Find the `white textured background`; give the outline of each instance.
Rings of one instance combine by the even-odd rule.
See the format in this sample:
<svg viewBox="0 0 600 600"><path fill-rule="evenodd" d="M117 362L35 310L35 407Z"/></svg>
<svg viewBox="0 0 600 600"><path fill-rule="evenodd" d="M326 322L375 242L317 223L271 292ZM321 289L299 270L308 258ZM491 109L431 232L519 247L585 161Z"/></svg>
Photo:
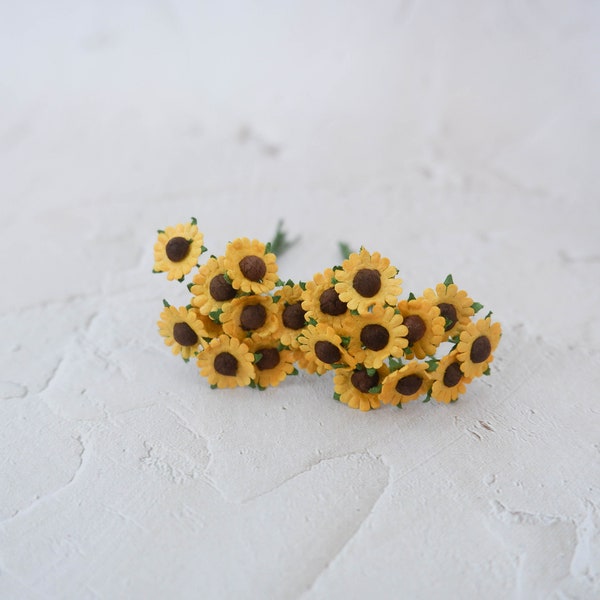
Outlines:
<svg viewBox="0 0 600 600"><path fill-rule="evenodd" d="M0 257L3 280L0 307L0 597L5 598L472 598L598 598L600 594L600 242L600 3L591 0L549 1L204 2L115 0L0 4ZM339 238L381 252L400 268L406 292L434 285L448 274L502 321L505 333L489 379L478 380L455 405L410 403L403 411L387 408L364 415L333 401L331 377L300 376L262 394L251 390L212 392L191 366L173 358L155 330L162 297L186 304L185 288L151 273L155 229L187 219L196 215L211 253L221 253L227 240L242 235L268 240L280 216L303 240L279 262L282 277L305 278L339 261L336 246Z"/></svg>

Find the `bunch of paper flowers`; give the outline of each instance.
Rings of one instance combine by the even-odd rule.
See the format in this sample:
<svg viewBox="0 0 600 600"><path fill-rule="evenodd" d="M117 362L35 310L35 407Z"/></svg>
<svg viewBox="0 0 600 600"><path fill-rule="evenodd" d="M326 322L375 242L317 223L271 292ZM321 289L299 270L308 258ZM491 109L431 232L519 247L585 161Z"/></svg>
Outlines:
<svg viewBox="0 0 600 600"><path fill-rule="evenodd" d="M272 244L240 237L228 244L222 256L212 256L199 265L201 255L206 252L195 218L191 222L159 230L154 250L154 272L165 272L168 279L183 282L189 273L193 281L187 285L192 297L188 306L174 307L165 300L158 326L166 344L186 361L194 357L200 372L215 389L247 386L262 389L280 384L287 376L299 373L297 367L318 376L334 369L334 398L350 406L365 411L387 404L398 406L419 398L447 403L456 401L473 379L490 373L490 364L502 333L500 324L491 320L491 311L484 319L475 316L483 307L455 285L451 276L416 298L412 293L400 300L402 281L388 259L362 248L353 254L341 243L346 258L341 265L328 268L307 282L279 279L276 257L290 245L280 225Z"/></svg>

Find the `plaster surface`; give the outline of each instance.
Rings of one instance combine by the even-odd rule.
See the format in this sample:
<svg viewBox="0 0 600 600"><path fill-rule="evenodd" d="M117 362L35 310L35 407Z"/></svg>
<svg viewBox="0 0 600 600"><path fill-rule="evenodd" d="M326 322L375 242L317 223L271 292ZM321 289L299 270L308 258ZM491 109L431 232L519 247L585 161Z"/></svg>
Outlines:
<svg viewBox="0 0 600 600"><path fill-rule="evenodd" d="M303 598L598 598L600 594L600 284L598 161L600 154L600 9L594 2L278 2L18 2L0 9L0 178L2 291L0 301L0 598ZM236 236L269 240L280 217L300 242L279 260L281 278L305 279L338 262L338 240L379 251L400 269L405 293L433 286L449 274L504 324L491 378L475 381L457 404L415 403L362 414L332 400L332 378L301 375L262 393L249 389L212 391L193 366L173 357L155 330L163 299L186 304L186 287L151 274L155 230L196 216L210 252L217 254Z"/></svg>

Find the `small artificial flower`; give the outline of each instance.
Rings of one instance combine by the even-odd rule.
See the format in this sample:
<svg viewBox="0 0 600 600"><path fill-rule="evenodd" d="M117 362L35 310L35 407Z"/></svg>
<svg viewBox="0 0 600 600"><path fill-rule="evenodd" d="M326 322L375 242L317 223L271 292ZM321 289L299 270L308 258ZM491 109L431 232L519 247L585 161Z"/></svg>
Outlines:
<svg viewBox="0 0 600 600"><path fill-rule="evenodd" d="M202 343L201 339L209 337L203 322L195 309L184 307L177 308L165 303L165 307L160 316L161 320L157 322L160 335L165 338L164 341L166 345L171 347L173 354L180 354L184 360L187 360L200 349Z"/></svg>
<svg viewBox="0 0 600 600"><path fill-rule="evenodd" d="M444 329L445 319L440 314L440 310L427 299L422 297L399 301L398 308L404 318L404 324L408 329L407 339L409 348L405 352L409 358L415 356L420 359L434 355L444 336Z"/></svg>
<svg viewBox="0 0 600 600"><path fill-rule="evenodd" d="M408 344L406 337L409 329L403 324L403 316L391 306L375 305L371 311L362 315L347 315L343 325L343 335L350 338L348 349L350 353L358 362L363 364L368 368L380 368L385 360L391 356L396 358L403 356L403 350Z"/></svg>
<svg viewBox="0 0 600 600"><path fill-rule="evenodd" d="M224 264L224 257L210 257L208 261L200 267L199 271L193 276L193 285L190 286L190 290L193 295L191 302L193 306L197 307L202 315L208 315L222 310L225 305L236 297L237 293L226 276L226 270Z"/></svg>
<svg viewBox="0 0 600 600"><path fill-rule="evenodd" d="M204 350L198 355L197 362L201 375L207 378L211 386L219 388L230 388L249 385L254 377L254 356L249 350L248 346L239 340L223 334L217 338L213 339Z"/></svg>
<svg viewBox="0 0 600 600"><path fill-rule="evenodd" d="M338 369L335 374L334 379L334 397L351 408L367 411L371 409L376 409L380 407L380 401L379 392L381 389L381 384L389 372L387 365L383 365L377 369L368 369L363 365L359 365L353 369Z"/></svg>
<svg viewBox="0 0 600 600"><path fill-rule="evenodd" d="M338 293L335 289L333 281L334 273L333 269L327 268L321 273L314 274L313 280L306 282L306 288L303 293L302 307L306 312L306 317L307 321L312 319L320 323L327 324L337 330L341 328L344 318L349 312L347 304L341 301Z"/></svg>
<svg viewBox="0 0 600 600"><path fill-rule="evenodd" d="M380 396L383 403L397 406L416 399L420 396L427 393L431 385L431 381L428 372L428 364L413 360L404 365L400 368L392 372L384 379Z"/></svg>
<svg viewBox="0 0 600 600"><path fill-rule="evenodd" d="M493 354L499 342L501 335L501 327L500 323L491 323L491 318L479 319L476 323L470 323L460 335L460 340L457 346L458 358L460 363L460 367L466 377L475 378L484 374L493 360Z"/></svg>
<svg viewBox="0 0 600 600"><path fill-rule="evenodd" d="M304 352L307 361L305 369L310 373L315 373L322 374L328 370L345 366L350 367L354 367L356 362L349 354L342 344L342 340L332 327L323 323L315 325L308 325L298 338L300 350Z"/></svg>
<svg viewBox="0 0 600 600"><path fill-rule="evenodd" d="M276 301L278 310L278 328L274 335L279 338L282 344L291 348L295 348L299 345L297 339L302 330L307 324L305 315L306 313L302 305L302 300L303 290L300 285L289 282L276 291L274 295L274 301Z"/></svg>
<svg viewBox="0 0 600 600"><path fill-rule="evenodd" d="M255 359L254 363L255 371L254 380L259 387L264 388L271 386L276 386L280 383L289 375L293 374L295 370L294 364L295 360L295 356L293 351L281 346L277 338L262 338L255 334L243 342L247 344Z"/></svg>
<svg viewBox="0 0 600 600"><path fill-rule="evenodd" d="M439 402L448 403L457 400L459 395L465 393L467 384L471 383L472 379L465 376L461 369L461 364L458 360L458 351L455 349L440 360L435 371L429 374L432 380L431 396Z"/></svg>
<svg viewBox="0 0 600 600"><path fill-rule="evenodd" d="M179 224L173 227L167 227L163 230L159 230L157 241L154 246L154 272L167 272L167 279L172 280L176 279L180 280L196 266L200 255L205 250L203 246L203 234L198 231L196 220L192 219L191 223Z"/></svg>
<svg viewBox="0 0 600 600"><path fill-rule="evenodd" d="M224 259L224 263L229 278L234 289L247 293L261 294L272 290L278 281L276 257L274 253L266 253L266 245L256 240L250 240L246 238L238 238L227 245Z"/></svg>
<svg viewBox="0 0 600 600"><path fill-rule="evenodd" d="M396 278L398 271L387 258L382 258L378 251L372 254L362 247L360 252L351 254L342 264L342 270L335 270L335 289L338 293L341 301L347 303L349 310L356 310L361 314L368 312L371 306L387 304L394 307L397 302L397 297L402 293L401 279Z"/></svg>
<svg viewBox="0 0 600 600"><path fill-rule="evenodd" d="M255 333L263 337L272 335L278 327L277 306L270 295L249 295L236 298L224 306L220 319L224 332L231 336L243 339Z"/></svg>
<svg viewBox="0 0 600 600"><path fill-rule="evenodd" d="M465 290L459 290L457 285L452 282L451 276L448 276L445 282L437 284L435 290L428 288L423 292L423 296L435 306L439 307L441 316L445 318L444 335L444 341L456 334L469 324L471 318L475 312L473 307L474 303Z"/></svg>

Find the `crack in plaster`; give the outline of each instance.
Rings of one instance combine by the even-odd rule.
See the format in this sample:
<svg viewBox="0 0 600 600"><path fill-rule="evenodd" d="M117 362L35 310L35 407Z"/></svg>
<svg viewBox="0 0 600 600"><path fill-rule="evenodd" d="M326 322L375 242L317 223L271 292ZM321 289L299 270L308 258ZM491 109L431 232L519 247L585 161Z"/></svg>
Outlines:
<svg viewBox="0 0 600 600"><path fill-rule="evenodd" d="M541 525L551 525L562 522L572 522L563 516L549 515L541 513L532 513L524 511L520 511L512 510L508 508L498 500L492 500L492 514L499 520L505 523L514 524Z"/></svg>
<svg viewBox="0 0 600 600"><path fill-rule="evenodd" d="M38 506L57 496L67 488L73 484L81 471L84 463L84 457L86 453L86 447L80 434L73 438L79 443L80 447L78 454L79 463L76 468L72 476L62 485L59 488L44 495L36 497L31 503L24 507L16 510L13 514L0 521L0 526L5 526L18 517L28 514Z"/></svg>

